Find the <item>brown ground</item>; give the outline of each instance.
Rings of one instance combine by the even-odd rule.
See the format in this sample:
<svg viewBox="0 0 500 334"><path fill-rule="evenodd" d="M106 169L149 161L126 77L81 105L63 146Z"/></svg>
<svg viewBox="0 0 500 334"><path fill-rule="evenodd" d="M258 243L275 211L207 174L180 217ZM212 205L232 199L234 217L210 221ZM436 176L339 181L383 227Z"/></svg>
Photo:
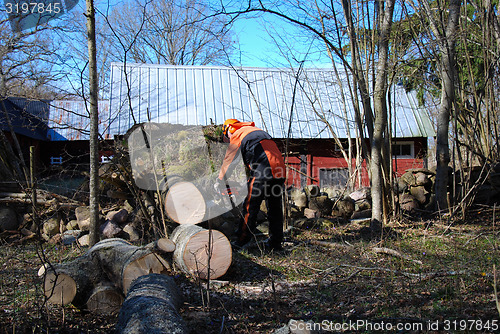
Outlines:
<svg viewBox="0 0 500 334"><path fill-rule="evenodd" d="M494 266L499 266L500 229L496 221L497 211L490 207L475 208L464 220L408 218L392 222L385 228L382 238L371 238L364 224L321 221L304 223L288 237L285 252L280 254L263 254L257 249L234 254L234 262L228 273L206 291L206 282L199 283L178 273L176 280L185 297L185 304L180 313L194 333L241 333L269 333L294 319L310 320L324 325L325 330L360 320L368 322L373 326L401 323L416 329L438 323L443 332L493 332L500 318L494 291ZM63 262L85 251L72 246L54 246L32 240L19 243L15 237L3 234L0 246L0 333L112 333L117 316L99 316L67 306L61 307L44 303L37 271L41 264L41 255L55 262ZM378 328L357 328L357 332L372 332ZM401 332L428 332L407 328ZM325 241L323 245L314 244L315 239ZM354 332L352 327L344 327L346 332Z"/></svg>

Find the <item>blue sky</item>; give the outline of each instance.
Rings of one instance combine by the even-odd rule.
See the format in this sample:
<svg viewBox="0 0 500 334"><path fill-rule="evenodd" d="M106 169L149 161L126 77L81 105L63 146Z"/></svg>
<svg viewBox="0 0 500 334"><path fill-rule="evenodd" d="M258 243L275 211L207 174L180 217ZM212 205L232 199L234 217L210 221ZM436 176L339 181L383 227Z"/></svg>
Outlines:
<svg viewBox="0 0 500 334"><path fill-rule="evenodd" d="M320 45L318 51L318 43L311 45L312 39L308 37L304 37L304 31L272 15L268 14L266 16L258 18L242 18L235 22L234 29L234 33L239 42L241 62L241 66L260 67L274 67L289 66L287 59L281 53L292 55L285 47L280 50L270 33L278 43L287 43L287 46L294 49L293 55L300 61L306 59L306 66L323 67L331 67L331 63L326 56L326 50Z"/></svg>

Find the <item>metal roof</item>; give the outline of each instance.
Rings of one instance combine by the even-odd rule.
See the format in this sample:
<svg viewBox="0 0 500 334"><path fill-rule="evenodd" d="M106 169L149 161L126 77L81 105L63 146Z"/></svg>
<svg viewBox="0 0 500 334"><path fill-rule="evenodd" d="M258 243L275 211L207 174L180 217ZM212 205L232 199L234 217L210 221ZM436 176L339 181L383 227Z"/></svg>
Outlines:
<svg viewBox="0 0 500 334"><path fill-rule="evenodd" d="M7 116L16 134L20 134L38 140L47 140L47 135L48 129L47 124L47 120L49 113L49 108L48 101L44 100L30 100L25 98L13 97L9 97L0 101L0 130L6 131L10 131L6 117Z"/></svg>
<svg viewBox="0 0 500 334"><path fill-rule="evenodd" d="M338 138L356 137L353 103L348 93L347 79L341 71L337 76L333 69L303 69L296 81L296 73L290 69L260 68L238 68L203 66L181 66L113 63L111 69L111 87L109 115L105 122L109 124L108 135L123 134L136 123L151 121L155 122L188 125L222 124L226 118L236 118L242 121L252 121L276 138L332 138L332 130ZM401 86L394 86L390 101L391 119L394 137L427 137L436 136L433 126L425 109L419 107L414 92L406 93Z"/></svg>
<svg viewBox="0 0 500 334"><path fill-rule="evenodd" d="M90 117L85 100L55 100L50 102L50 111L48 123L50 129L48 135L50 139L54 141L63 140L89 140ZM98 102L99 118L99 122L98 131L105 139L108 132L108 124L106 121L109 117L109 101L102 100Z"/></svg>

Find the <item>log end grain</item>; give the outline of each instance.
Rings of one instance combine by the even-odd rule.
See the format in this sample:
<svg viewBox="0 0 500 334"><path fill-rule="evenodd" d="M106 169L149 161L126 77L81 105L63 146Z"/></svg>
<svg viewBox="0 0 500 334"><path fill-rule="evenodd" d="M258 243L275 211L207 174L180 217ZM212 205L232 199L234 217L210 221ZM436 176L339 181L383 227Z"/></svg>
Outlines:
<svg viewBox="0 0 500 334"><path fill-rule="evenodd" d="M167 238L160 238L157 242L156 244L158 249L164 252L169 253L174 252L176 248L176 246L174 242Z"/></svg>
<svg viewBox="0 0 500 334"><path fill-rule="evenodd" d="M71 303L74 299L76 295L77 291L77 285L74 279L70 276L62 273L56 274L53 272L49 272L45 274L44 285L44 293L50 303L54 304L65 305Z"/></svg>
<svg viewBox="0 0 500 334"><path fill-rule="evenodd" d="M194 276L203 279L217 279L226 273L230 266L232 261L232 248L230 242L224 234L216 230L207 230L198 226L190 225L181 225L175 229L171 236L177 247L174 253L174 261L183 271Z"/></svg>
<svg viewBox="0 0 500 334"><path fill-rule="evenodd" d="M123 269L122 280L123 291L126 295L132 282L139 277L153 273L160 274L166 272L170 267L168 263L162 258L156 254L150 253L145 256L132 261Z"/></svg>
<svg viewBox="0 0 500 334"><path fill-rule="evenodd" d="M189 182L182 181L177 183L170 187L165 199L165 207L167 215L174 221L180 224L197 224L204 220L206 209L206 205L204 197L195 185Z"/></svg>
<svg viewBox="0 0 500 334"><path fill-rule="evenodd" d="M104 315L114 314L119 312L121 306L124 300L124 298L120 291L119 291L110 283L108 284L104 283L97 286L93 291L87 302L87 308L92 312Z"/></svg>

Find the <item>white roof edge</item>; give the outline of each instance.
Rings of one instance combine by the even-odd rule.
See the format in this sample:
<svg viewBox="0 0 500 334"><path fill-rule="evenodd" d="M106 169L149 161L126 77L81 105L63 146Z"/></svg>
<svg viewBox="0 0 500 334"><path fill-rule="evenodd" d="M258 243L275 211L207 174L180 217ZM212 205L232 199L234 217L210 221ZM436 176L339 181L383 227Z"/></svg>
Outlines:
<svg viewBox="0 0 500 334"><path fill-rule="evenodd" d="M273 67L257 67L235 66L209 65L181 65L159 64L138 63L126 62L128 63L118 62L111 62L111 66L120 67L124 65L132 67L149 67L157 69L161 68L165 68L192 69L203 69L226 70L244 70L276 72L290 71L292 69L298 69L298 67L296 68L283 67L279 68ZM321 72L330 71L334 71L334 68L320 67L308 67L301 70L308 71L317 71Z"/></svg>

